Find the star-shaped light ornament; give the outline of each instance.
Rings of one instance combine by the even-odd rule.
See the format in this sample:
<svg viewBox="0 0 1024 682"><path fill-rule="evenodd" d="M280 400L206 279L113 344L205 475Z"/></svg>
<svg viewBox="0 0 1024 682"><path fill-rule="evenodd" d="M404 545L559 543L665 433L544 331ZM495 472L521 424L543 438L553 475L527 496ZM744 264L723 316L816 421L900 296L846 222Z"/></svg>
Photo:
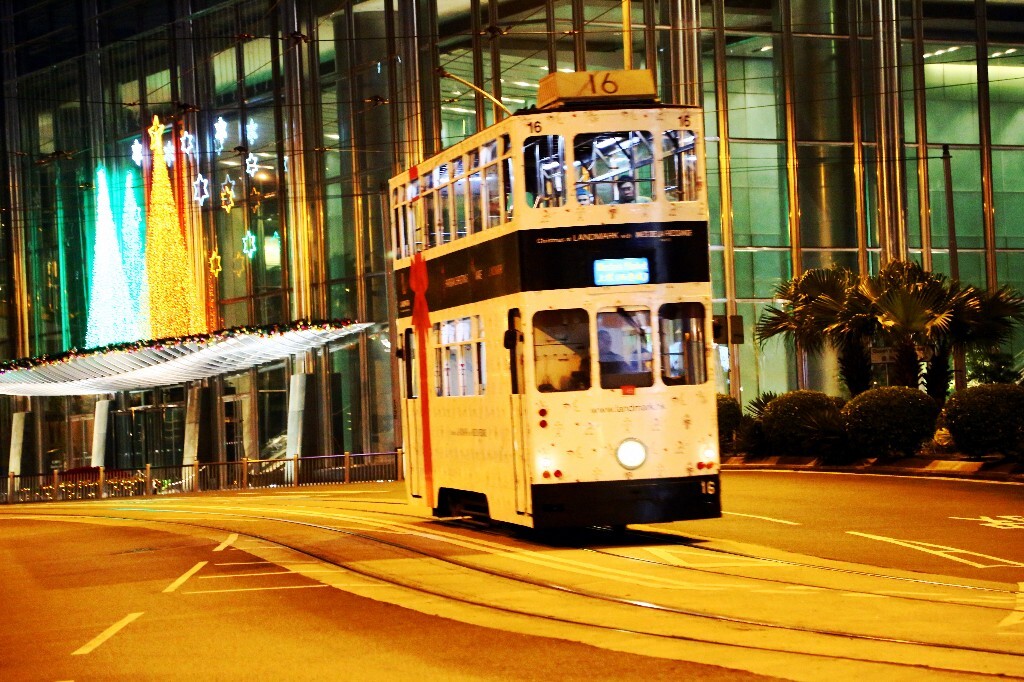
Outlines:
<svg viewBox="0 0 1024 682"><path fill-rule="evenodd" d="M214 138L215 143L214 146L216 153L220 154L224 150L224 145L227 139L227 122L222 117L218 117L214 124L215 129Z"/></svg>
<svg viewBox="0 0 1024 682"><path fill-rule="evenodd" d="M254 234L249 230L247 230L242 241L242 252L250 259L252 259L256 252L256 239Z"/></svg>
<svg viewBox="0 0 1024 682"><path fill-rule="evenodd" d="M132 144L132 159L136 164L136 165L141 167L144 157L144 147L139 139L135 139Z"/></svg>
<svg viewBox="0 0 1024 682"><path fill-rule="evenodd" d="M202 207L207 199L210 197L209 188L209 179L204 177L200 172L192 184L193 188L193 199Z"/></svg>
<svg viewBox="0 0 1024 682"><path fill-rule="evenodd" d="M165 143L164 148L165 162L168 167L171 167L173 164L175 156L175 151L174 146L172 141L169 140Z"/></svg>
<svg viewBox="0 0 1024 682"><path fill-rule="evenodd" d="M258 139L258 124L251 117L245 127L247 140L250 145L254 145Z"/></svg>
<svg viewBox="0 0 1024 682"><path fill-rule="evenodd" d="M256 187L252 187L249 197L249 205L253 214L258 213L261 206L262 194Z"/></svg>
<svg viewBox="0 0 1024 682"><path fill-rule="evenodd" d="M218 250L215 247L208 259L209 269L212 276L218 278L223 269L222 266L222 260Z"/></svg>
<svg viewBox="0 0 1024 682"><path fill-rule="evenodd" d="M250 152L248 156L245 161L245 171L250 177L254 177L258 169L258 159L255 154Z"/></svg>
<svg viewBox="0 0 1024 682"><path fill-rule="evenodd" d="M186 157L190 157L195 151L195 137L187 131L184 131L181 136L180 141L180 147L181 151Z"/></svg>
<svg viewBox="0 0 1024 682"><path fill-rule="evenodd" d="M234 204L234 189L236 182L226 175L225 177L225 181L221 186L220 199L221 197L221 207L229 214Z"/></svg>
<svg viewBox="0 0 1024 682"><path fill-rule="evenodd" d="M150 128L146 129L150 136L150 149L156 151L162 142L162 138L165 127L159 120L158 116L154 115L153 120L153 124Z"/></svg>

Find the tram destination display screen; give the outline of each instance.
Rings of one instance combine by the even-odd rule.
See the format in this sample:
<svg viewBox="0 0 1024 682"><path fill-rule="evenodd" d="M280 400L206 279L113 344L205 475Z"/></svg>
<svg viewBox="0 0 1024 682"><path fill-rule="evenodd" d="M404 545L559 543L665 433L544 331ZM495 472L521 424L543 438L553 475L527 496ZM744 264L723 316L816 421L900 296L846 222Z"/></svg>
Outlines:
<svg viewBox="0 0 1024 682"><path fill-rule="evenodd" d="M640 284L647 284L650 280L650 271L648 259L643 257L627 257L629 258L600 259L594 260L594 285L599 286L606 286Z"/></svg>

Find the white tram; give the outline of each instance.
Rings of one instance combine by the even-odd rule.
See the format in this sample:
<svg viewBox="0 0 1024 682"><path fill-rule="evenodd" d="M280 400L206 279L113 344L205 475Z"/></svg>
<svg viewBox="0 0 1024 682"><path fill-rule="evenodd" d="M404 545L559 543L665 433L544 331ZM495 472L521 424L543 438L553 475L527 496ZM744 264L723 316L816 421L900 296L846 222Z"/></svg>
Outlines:
<svg viewBox="0 0 1024 682"><path fill-rule="evenodd" d="M537 109L522 111L391 179L390 191L405 466L410 493L440 516L469 514L541 529L720 517L719 459L712 354L708 226L701 111L657 104L649 71L552 74L541 82Z"/></svg>

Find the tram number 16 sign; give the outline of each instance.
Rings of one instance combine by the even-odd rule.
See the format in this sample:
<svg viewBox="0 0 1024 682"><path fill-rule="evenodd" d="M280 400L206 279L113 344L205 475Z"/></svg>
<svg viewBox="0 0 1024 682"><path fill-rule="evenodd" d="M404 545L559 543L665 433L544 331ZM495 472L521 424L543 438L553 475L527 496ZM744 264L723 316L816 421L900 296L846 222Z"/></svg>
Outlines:
<svg viewBox="0 0 1024 682"><path fill-rule="evenodd" d="M605 101L610 100L634 100L653 99L657 95L652 73L646 70L635 70L631 71L595 71L566 73L558 72L548 75L539 82L537 106L542 109L554 101L577 102L598 99Z"/></svg>

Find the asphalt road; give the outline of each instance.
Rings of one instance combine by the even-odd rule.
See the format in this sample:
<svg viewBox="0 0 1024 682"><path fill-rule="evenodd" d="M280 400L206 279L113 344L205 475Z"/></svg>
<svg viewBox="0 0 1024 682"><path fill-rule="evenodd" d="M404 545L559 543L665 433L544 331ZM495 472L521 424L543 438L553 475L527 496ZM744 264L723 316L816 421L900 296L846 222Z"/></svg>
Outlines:
<svg viewBox="0 0 1024 682"><path fill-rule="evenodd" d="M1024 484L944 479L786 471L729 470L722 473L723 519L672 524L674 531L752 544L810 556L918 573L1016 584L1024 582Z"/></svg>
<svg viewBox="0 0 1024 682"><path fill-rule="evenodd" d="M127 525L99 525L46 519L24 520L0 516L0 679L13 681L96 680L371 680L453 681L500 680L751 680L768 678L718 667L618 652L563 640L512 633L428 615L337 590L233 548L220 552L206 539ZM202 561L202 570L182 581Z"/></svg>

